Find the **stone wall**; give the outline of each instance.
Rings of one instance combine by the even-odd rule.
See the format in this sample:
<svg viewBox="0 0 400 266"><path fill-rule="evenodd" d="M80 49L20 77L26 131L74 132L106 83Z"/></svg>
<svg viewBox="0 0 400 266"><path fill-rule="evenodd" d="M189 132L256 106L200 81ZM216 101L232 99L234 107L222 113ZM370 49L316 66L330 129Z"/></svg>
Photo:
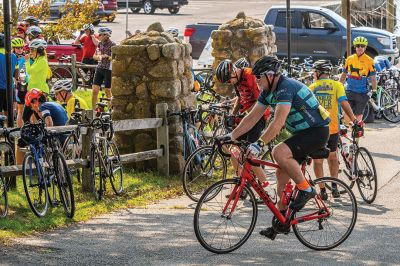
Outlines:
<svg viewBox="0 0 400 266"><path fill-rule="evenodd" d="M183 44L180 40L165 32L160 23L154 23L144 32L136 34L122 41L120 45L113 47L112 51L113 55L112 68L113 120L148 118L155 118L156 103L166 102L170 111L178 111L184 108L192 108L195 104L195 97L189 92L193 85L193 79L191 71L192 63L191 54L191 45ZM117 135L117 143L122 153L145 151L156 148L156 133L154 129L148 130L125 132ZM170 172L177 173L183 169L182 148L182 129L180 120L173 117L170 121ZM138 164L144 168L155 167L155 160Z"/></svg>
<svg viewBox="0 0 400 266"><path fill-rule="evenodd" d="M273 32L273 26L269 25L265 25L263 21L246 16L244 12L239 12L235 19L221 25L218 30L213 31L211 35L212 39L212 44L213 50L212 55L215 59L213 65L213 69L215 70L221 60L228 59L235 61L240 58L244 57L252 64L258 59L263 56L276 53L277 49L275 43L275 35ZM232 88L227 85L222 85L217 82L215 88L218 93L226 95L232 93Z"/></svg>

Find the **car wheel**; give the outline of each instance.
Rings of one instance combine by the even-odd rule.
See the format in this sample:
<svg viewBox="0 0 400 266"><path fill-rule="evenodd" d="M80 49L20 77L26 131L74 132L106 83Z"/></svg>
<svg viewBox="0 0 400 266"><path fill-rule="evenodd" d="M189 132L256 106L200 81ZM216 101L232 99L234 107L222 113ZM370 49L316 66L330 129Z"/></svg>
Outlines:
<svg viewBox="0 0 400 266"><path fill-rule="evenodd" d="M142 9L140 8L131 8L131 11L134 13L140 13L138 12Z"/></svg>
<svg viewBox="0 0 400 266"><path fill-rule="evenodd" d="M145 1L144 1L143 5L143 9L145 14L153 14L155 10L155 8L152 2L153 1L147 0Z"/></svg>
<svg viewBox="0 0 400 266"><path fill-rule="evenodd" d="M180 8L178 7L172 7L168 8L168 9L171 15L172 14L177 14L179 12Z"/></svg>
<svg viewBox="0 0 400 266"><path fill-rule="evenodd" d="M108 22L113 22L115 20L116 16L114 14L109 16L106 18L107 23Z"/></svg>
<svg viewBox="0 0 400 266"><path fill-rule="evenodd" d="M95 26L99 25L100 21L101 20L95 20L97 21L93 21L92 24Z"/></svg>

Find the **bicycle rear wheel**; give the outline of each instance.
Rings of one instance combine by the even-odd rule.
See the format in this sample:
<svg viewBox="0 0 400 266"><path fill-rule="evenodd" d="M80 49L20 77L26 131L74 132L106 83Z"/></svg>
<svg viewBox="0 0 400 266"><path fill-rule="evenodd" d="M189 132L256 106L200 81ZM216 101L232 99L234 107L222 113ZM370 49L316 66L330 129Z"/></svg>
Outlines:
<svg viewBox="0 0 400 266"><path fill-rule="evenodd" d="M355 155L355 162L356 164L355 169L357 177L356 182L360 193L364 201L369 204L373 203L376 197L377 193L377 175L375 165L372 157L367 149L361 146L357 151Z"/></svg>
<svg viewBox="0 0 400 266"><path fill-rule="evenodd" d="M344 242L350 235L355 225L357 217L357 202L355 197L350 188L343 181L329 177L324 177L313 181L313 185L317 192L317 196L309 201L306 206L295 214L296 218L308 216L309 219L318 215L322 215L328 212L331 213L328 216L309 220L305 220L292 226L294 232L299 241L306 246L315 250L328 250L338 246ZM320 189L320 185L332 184L335 183L340 191L344 191L339 197L335 198L332 194L328 193L328 199L324 201L319 197Z"/></svg>
<svg viewBox="0 0 400 266"><path fill-rule="evenodd" d="M193 201L197 202L206 189L217 181L222 180L226 178L227 171L227 167L225 158L215 149L211 146L204 146L197 149L187 160L183 171L182 180L183 188L186 195Z"/></svg>
<svg viewBox="0 0 400 266"><path fill-rule="evenodd" d="M64 142L62 150L65 158L67 160L81 159L81 153L82 149L78 139L75 134L70 134ZM81 182L81 170L82 169L79 168L71 170L71 174L76 176L77 179L80 184Z"/></svg>
<svg viewBox="0 0 400 266"><path fill-rule="evenodd" d="M36 165L35 159L31 153L27 153L24 158L23 163L22 169L23 173L23 181L25 193L30 207L35 215L39 217L43 217L47 213L49 201L47 186L41 165Z"/></svg>
<svg viewBox="0 0 400 266"><path fill-rule="evenodd" d="M400 122L399 101L399 90L395 89L386 89L382 90L382 94L380 99L380 103L383 109L382 114L384 119L392 123L396 123Z"/></svg>
<svg viewBox="0 0 400 266"><path fill-rule="evenodd" d="M194 216L194 228L197 239L204 248L214 253L220 254L232 252L244 244L248 239L252 233L256 224L258 212L255 196L250 188L246 186L240 191L239 180L228 179L219 181L206 190L197 204ZM240 196L244 191L249 195L250 200ZM230 212L236 199L238 200L233 213ZM216 195L212 197L209 195Z"/></svg>
<svg viewBox="0 0 400 266"><path fill-rule="evenodd" d="M95 197L97 200L101 200L103 193L103 182L102 178L103 174L102 171L102 166L100 161L99 154L95 148L93 148L92 147L90 156L91 176L94 183L93 185L94 189L93 193L94 193Z"/></svg>
<svg viewBox="0 0 400 266"><path fill-rule="evenodd" d="M13 149L10 143L6 142L1 142L0 145L0 166L7 166L14 165L15 163L15 157ZM11 184L11 179L14 178L14 179L17 177L5 177L4 180L7 189L9 189Z"/></svg>
<svg viewBox="0 0 400 266"><path fill-rule="evenodd" d="M75 208L74 193L70 173L67 164L63 155L61 152L58 152L54 164L55 171L57 179L57 183L59 190L60 199L64 209L65 213L68 218L72 218L75 212Z"/></svg>
<svg viewBox="0 0 400 266"><path fill-rule="evenodd" d="M120 156L119 151L117 147L114 142L107 142L107 147L108 151L107 154L110 160L109 163L110 171L110 175L109 177L112 188L116 195L121 195L123 190L123 171L122 164L120 160Z"/></svg>
<svg viewBox="0 0 400 266"><path fill-rule="evenodd" d="M0 194L1 192L0 199L0 217L6 217L6 216L8 212L8 201L7 186L5 180L6 179L2 176L0 176Z"/></svg>

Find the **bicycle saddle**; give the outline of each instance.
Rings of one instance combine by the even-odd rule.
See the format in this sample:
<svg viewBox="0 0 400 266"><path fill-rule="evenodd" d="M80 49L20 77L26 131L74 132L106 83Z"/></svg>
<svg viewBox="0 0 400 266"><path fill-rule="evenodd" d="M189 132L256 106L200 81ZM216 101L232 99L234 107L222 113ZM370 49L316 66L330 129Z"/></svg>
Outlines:
<svg viewBox="0 0 400 266"><path fill-rule="evenodd" d="M309 155L312 159L324 159L329 157L330 149L326 147L324 147L314 152Z"/></svg>

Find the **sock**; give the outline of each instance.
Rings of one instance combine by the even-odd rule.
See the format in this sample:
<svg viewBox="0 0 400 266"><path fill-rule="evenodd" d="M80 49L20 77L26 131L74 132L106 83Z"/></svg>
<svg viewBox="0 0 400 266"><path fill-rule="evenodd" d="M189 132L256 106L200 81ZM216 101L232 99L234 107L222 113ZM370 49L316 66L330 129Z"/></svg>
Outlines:
<svg viewBox="0 0 400 266"><path fill-rule="evenodd" d="M304 180L304 181L297 184L296 185L297 189L309 192L313 191L312 190L308 182L306 181L308 180Z"/></svg>

